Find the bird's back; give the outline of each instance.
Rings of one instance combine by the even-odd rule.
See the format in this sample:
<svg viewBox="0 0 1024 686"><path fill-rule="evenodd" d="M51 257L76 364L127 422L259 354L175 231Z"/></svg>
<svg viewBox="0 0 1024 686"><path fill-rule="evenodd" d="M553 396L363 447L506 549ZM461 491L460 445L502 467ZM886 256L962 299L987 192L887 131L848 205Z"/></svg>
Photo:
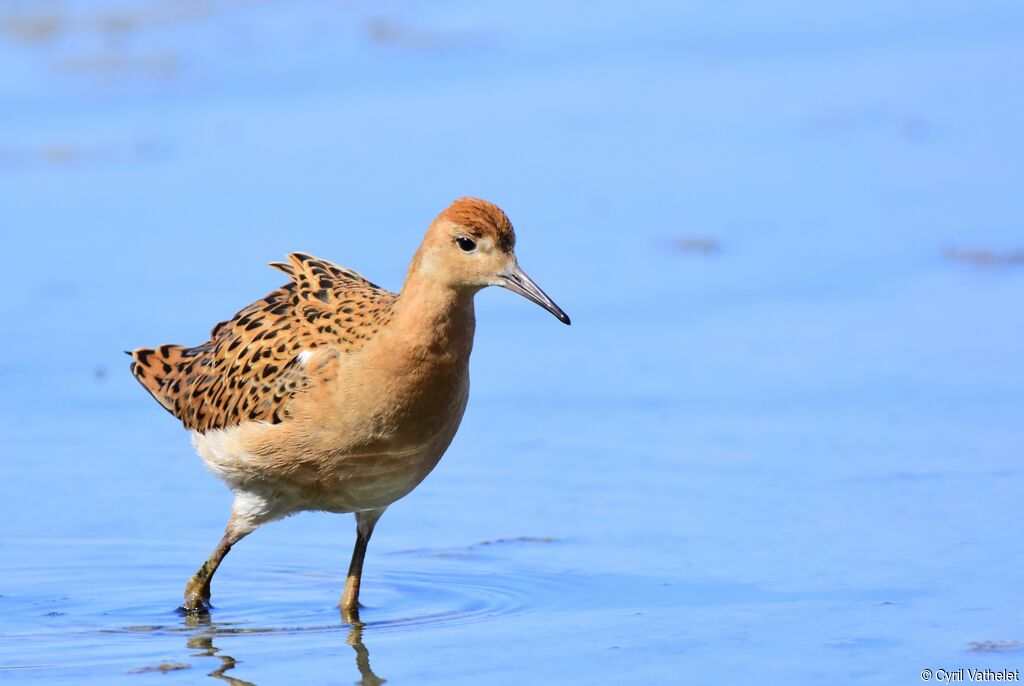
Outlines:
<svg viewBox="0 0 1024 686"><path fill-rule="evenodd" d="M316 371L304 363L302 354L329 346L335 353L348 354L363 347L389 321L396 295L370 282L357 273L301 253L293 253L287 262L270 265L290 275L291 281L238 312L233 318L215 325L207 342L195 347L168 344L131 351L133 375L161 405L181 421L186 428L201 433L255 420L275 424L287 420L291 400L317 382Z"/></svg>

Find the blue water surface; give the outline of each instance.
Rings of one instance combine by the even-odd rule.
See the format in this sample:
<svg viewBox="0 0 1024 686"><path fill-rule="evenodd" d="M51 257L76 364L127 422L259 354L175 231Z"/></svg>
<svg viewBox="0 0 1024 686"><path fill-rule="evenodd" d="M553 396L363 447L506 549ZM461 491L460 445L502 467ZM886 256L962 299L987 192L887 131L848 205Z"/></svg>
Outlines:
<svg viewBox="0 0 1024 686"><path fill-rule="evenodd" d="M4 437L0 491L0 681L31 684L196 683L215 677L239 684L623 684L915 684L924 669L1024 669L1024 548L1021 544L1024 430L1024 7L1014 2L419 2L183 0L0 2L0 209L6 294L0 301L0 416ZM210 326L280 284L264 264L300 249L355 269L395 290L428 222L453 199L466 194L497 201L517 225L519 262L574 318L570 329L508 291L480 293L471 403L458 437L433 475L382 518L366 561L363 626L345 624L336 608L354 535L352 517L308 513L263 528L232 551L214 584L214 613L198 621L174 613L184 583L218 540L230 507L230 493L205 471L181 428L129 377L123 350L144 345L203 342Z"/></svg>

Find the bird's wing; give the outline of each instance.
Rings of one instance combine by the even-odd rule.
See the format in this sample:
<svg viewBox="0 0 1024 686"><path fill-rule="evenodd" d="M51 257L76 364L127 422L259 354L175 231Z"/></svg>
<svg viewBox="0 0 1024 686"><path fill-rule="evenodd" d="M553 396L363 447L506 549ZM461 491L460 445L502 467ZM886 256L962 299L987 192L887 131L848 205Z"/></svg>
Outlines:
<svg viewBox="0 0 1024 686"><path fill-rule="evenodd" d="M186 428L202 433L251 421L278 423L289 418L289 401L321 381L330 360L360 348L388 322L396 295L370 282L355 272L301 253L293 253L286 263L272 263L273 267L289 275L291 281L213 328L209 341L195 348L169 344L130 351L132 373L160 404L180 420ZM329 348L316 355L316 364L307 364L309 352Z"/></svg>

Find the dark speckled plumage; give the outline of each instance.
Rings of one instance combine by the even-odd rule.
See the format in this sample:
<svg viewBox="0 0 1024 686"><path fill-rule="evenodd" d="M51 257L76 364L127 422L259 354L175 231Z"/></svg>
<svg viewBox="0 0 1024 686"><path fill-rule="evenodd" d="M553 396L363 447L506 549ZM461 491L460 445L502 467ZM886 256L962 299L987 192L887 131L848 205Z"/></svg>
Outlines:
<svg viewBox="0 0 1024 686"><path fill-rule="evenodd" d="M352 352L362 347L388 320L396 295L373 284L358 273L301 253L293 253L288 262L270 264L291 277L291 281L213 328L209 341L196 347L167 344L157 347L132 350L131 372L162 406L178 418L187 429L203 432L234 426L247 420L277 423L287 418L289 401L311 383L310 372L298 361L298 353L328 345L341 352Z"/></svg>

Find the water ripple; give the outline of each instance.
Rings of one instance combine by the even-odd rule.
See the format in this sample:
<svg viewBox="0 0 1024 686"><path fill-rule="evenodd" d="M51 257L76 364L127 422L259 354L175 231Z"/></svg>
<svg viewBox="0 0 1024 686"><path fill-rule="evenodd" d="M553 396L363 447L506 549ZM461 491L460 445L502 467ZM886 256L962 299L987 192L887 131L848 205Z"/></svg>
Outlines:
<svg viewBox="0 0 1024 686"><path fill-rule="evenodd" d="M587 585L582 578L563 574L547 574L523 571L478 572L452 569L410 570L387 569L370 577L363 593L367 603L359 612L359 622L364 628L387 632L422 626L446 626L502 621L539 609L549 610L569 604ZM98 630L103 633L169 633L192 632L197 624L209 625L219 635L244 634L286 634L340 632L350 622L338 621L337 609L325 606L311 610L305 597L301 602L282 602L278 599L259 603L251 600L242 608L233 603L231 597L224 597L221 608L215 604L211 616L214 621L176 618L173 622L139 624ZM340 580L323 578L323 583L340 586ZM261 619L242 619L256 613ZM280 578L276 578L278 583L288 583Z"/></svg>

